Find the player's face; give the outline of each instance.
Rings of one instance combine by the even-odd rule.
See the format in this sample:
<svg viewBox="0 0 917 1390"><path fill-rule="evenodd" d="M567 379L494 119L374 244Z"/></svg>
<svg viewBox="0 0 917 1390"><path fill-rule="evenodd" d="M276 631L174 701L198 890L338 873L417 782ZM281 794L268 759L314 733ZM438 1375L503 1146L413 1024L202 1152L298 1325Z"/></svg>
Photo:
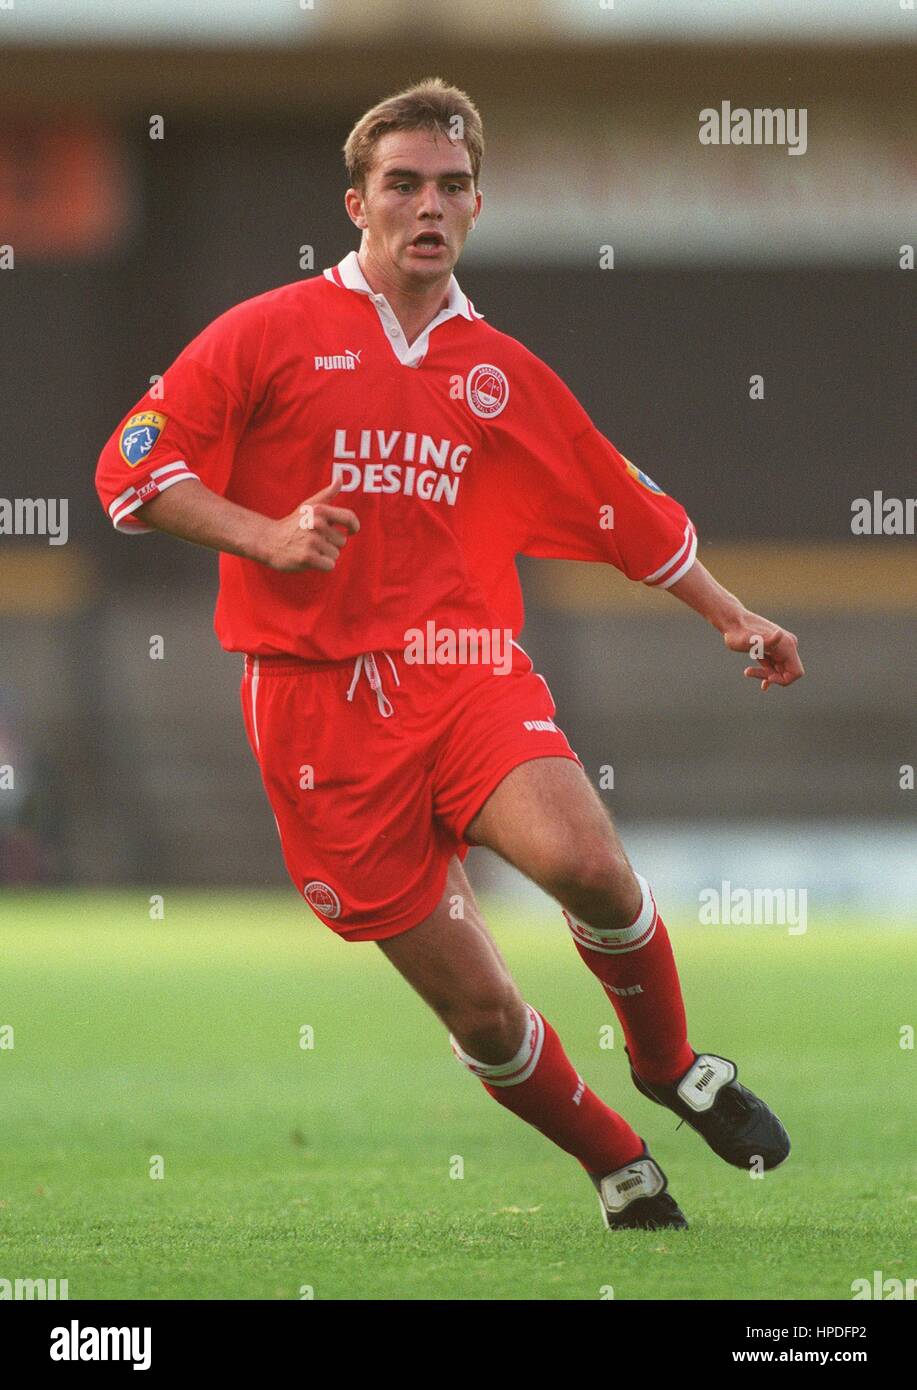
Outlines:
<svg viewBox="0 0 917 1390"><path fill-rule="evenodd" d="M475 190L468 150L462 141L453 142L437 131L390 132L377 142L363 197L350 189L347 204L353 220L364 229L364 246L367 256L384 274L408 283L433 282L450 274L461 253L466 238L480 211L483 195Z"/></svg>

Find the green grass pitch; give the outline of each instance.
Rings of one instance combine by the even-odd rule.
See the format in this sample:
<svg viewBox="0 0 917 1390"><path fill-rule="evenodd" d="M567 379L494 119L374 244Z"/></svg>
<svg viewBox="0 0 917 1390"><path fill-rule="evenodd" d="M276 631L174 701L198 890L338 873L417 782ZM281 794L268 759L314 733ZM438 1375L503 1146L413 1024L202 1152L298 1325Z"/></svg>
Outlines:
<svg viewBox="0 0 917 1390"><path fill-rule="evenodd" d="M0 1026L12 1025L14 1046L0 1046L0 1278L68 1278L70 1299L300 1299L438 1299L677 1299L850 1299L853 1279L913 1275L917 1179L910 1126L917 1057L901 1044L901 1026L913 1023L913 923L876 925L849 918L815 918L799 937L780 927L702 927L672 912L669 924L681 970L694 1045L734 1057L745 1080L773 1103L792 1135L794 1151L784 1167L758 1180L721 1163L692 1132L632 1089L618 1026L611 1051L600 1046L600 1028L616 1021L598 984L578 961L559 915L533 923L499 909L487 917L523 993L549 1017L586 1080L647 1138L692 1226L688 1232L608 1234L590 1184L577 1163L495 1104L451 1056L444 1030L371 944L344 946L289 891L275 894L165 893L165 919L152 921L144 893L7 894L0 920ZM314 1030L314 1047L299 1046L304 1025ZM149 1176L157 1155L165 1176Z"/></svg>

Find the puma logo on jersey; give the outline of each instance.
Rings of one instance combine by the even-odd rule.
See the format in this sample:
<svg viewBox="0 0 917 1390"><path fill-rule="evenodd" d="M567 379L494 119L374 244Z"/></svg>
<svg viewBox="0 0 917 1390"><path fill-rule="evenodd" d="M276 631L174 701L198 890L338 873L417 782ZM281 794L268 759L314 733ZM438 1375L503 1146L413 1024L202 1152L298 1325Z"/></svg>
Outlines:
<svg viewBox="0 0 917 1390"><path fill-rule="evenodd" d="M526 731L560 732L553 720L528 720L524 721L523 726Z"/></svg>
<svg viewBox="0 0 917 1390"><path fill-rule="evenodd" d="M360 364L360 359L363 349L357 351L346 349L343 354L325 355L314 355L314 370L355 370Z"/></svg>

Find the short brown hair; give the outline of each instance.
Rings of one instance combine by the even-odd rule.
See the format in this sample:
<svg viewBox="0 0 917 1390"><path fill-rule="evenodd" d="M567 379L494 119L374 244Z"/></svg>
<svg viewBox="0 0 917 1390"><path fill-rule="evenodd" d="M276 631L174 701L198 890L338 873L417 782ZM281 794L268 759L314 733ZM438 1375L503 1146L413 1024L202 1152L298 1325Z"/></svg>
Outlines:
<svg viewBox="0 0 917 1390"><path fill-rule="evenodd" d="M454 140L455 116L461 119L462 138L469 155L475 186L478 185L484 149L483 126L479 112L467 94L436 77L424 80L379 103L364 114L351 131L343 148L345 161L351 186L363 192L377 141L389 132L424 129L442 133Z"/></svg>

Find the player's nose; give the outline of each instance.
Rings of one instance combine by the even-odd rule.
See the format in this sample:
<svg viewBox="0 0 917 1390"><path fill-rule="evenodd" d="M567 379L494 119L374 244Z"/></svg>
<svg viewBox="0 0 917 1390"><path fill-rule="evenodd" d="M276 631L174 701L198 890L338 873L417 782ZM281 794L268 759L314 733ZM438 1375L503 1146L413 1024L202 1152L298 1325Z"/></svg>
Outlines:
<svg viewBox="0 0 917 1390"><path fill-rule="evenodd" d="M424 184L422 190L418 210L420 217L425 215L440 217L444 214L439 190L435 183Z"/></svg>

